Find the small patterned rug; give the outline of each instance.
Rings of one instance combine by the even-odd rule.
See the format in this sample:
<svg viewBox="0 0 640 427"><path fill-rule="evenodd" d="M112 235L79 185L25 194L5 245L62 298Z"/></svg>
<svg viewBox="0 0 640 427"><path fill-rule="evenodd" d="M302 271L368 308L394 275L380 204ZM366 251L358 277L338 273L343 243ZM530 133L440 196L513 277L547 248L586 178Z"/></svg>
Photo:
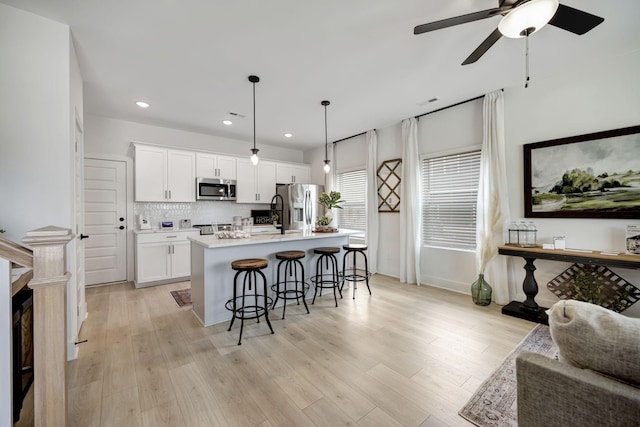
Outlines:
<svg viewBox="0 0 640 427"><path fill-rule="evenodd" d="M479 388L463 408L459 411L459 415L474 424L481 427L492 427L517 426L517 411L516 400L517 394L515 360L520 351L528 351L542 354L551 358L557 357L557 348L551 338L548 326L538 324L507 357L500 366Z"/></svg>
<svg viewBox="0 0 640 427"><path fill-rule="evenodd" d="M191 290L189 289L185 289L183 290L171 291L170 293L179 307L182 307L186 305L190 305L192 304L191 299Z"/></svg>

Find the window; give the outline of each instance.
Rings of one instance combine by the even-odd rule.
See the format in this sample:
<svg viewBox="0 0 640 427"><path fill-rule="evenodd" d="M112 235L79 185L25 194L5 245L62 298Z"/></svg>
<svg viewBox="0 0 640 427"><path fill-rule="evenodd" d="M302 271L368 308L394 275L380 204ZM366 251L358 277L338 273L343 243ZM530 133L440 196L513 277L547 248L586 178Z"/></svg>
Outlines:
<svg viewBox="0 0 640 427"><path fill-rule="evenodd" d="M366 170L358 170L356 171L346 172L337 174L337 188L341 195L341 199L345 201L341 205L343 209L336 209L337 217L337 223L340 228L344 228L365 231L366 229Z"/></svg>
<svg viewBox="0 0 640 427"><path fill-rule="evenodd" d="M423 214L422 215L423 241L424 245L454 249L476 249L476 220L477 200L480 166L480 149L471 152L424 159L421 166Z"/></svg>

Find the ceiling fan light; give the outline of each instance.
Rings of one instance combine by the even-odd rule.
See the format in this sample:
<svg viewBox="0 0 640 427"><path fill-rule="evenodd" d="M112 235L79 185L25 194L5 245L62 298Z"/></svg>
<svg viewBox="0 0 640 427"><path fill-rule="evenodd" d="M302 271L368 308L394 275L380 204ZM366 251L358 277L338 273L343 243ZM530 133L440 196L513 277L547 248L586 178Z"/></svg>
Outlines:
<svg viewBox="0 0 640 427"><path fill-rule="evenodd" d="M512 38L520 38L529 35L543 27L552 19L556 12L559 4L558 0L531 0L515 8L502 18L498 26L500 33L504 36Z"/></svg>

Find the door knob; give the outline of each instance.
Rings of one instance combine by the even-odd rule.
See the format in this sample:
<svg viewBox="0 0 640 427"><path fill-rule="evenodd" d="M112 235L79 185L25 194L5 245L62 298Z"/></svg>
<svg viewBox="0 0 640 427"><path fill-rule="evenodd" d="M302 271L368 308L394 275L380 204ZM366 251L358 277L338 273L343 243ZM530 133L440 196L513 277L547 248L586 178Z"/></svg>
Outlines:
<svg viewBox="0 0 640 427"><path fill-rule="evenodd" d="M120 230L124 230L126 228L124 226L120 226L119 228Z"/></svg>
<svg viewBox="0 0 640 427"><path fill-rule="evenodd" d="M80 240L82 240L86 238L90 238L89 237L88 235L85 235L81 233L80 237L79 235Z"/></svg>
<svg viewBox="0 0 640 427"><path fill-rule="evenodd" d="M120 217L119 220L120 222L121 220L121 222L125 220L124 217Z"/></svg>

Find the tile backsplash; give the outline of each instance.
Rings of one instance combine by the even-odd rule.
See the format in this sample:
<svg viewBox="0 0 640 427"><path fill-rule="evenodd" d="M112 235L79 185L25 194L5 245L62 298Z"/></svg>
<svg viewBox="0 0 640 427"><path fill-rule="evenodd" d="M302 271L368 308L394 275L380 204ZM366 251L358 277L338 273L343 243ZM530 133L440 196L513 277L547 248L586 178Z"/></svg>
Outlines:
<svg viewBox="0 0 640 427"><path fill-rule="evenodd" d="M137 227L137 219L140 215L148 220L153 228L159 228L160 221L173 221L176 227L180 225L180 220L185 219L191 219L192 225L201 224L224 223L231 223L234 216L250 217L252 209L260 210L269 209L269 204L239 204L234 202L222 201L201 201L194 203L134 203L134 208L135 222Z"/></svg>

